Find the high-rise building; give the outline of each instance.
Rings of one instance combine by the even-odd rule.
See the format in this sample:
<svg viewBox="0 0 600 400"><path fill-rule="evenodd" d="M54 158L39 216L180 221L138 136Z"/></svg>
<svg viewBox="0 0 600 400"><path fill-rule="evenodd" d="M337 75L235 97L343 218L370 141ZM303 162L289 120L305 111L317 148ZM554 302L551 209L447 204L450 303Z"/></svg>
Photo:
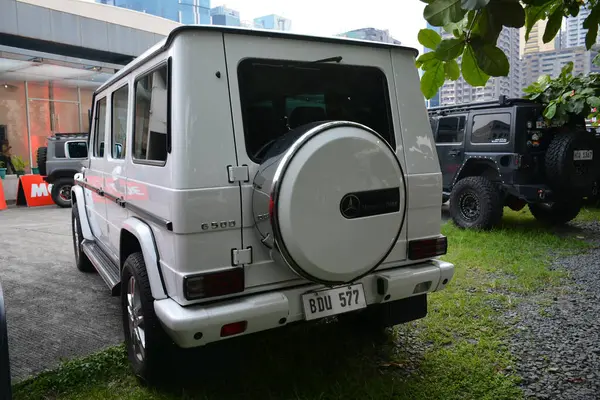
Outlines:
<svg viewBox="0 0 600 400"><path fill-rule="evenodd" d="M565 26L564 35L563 47L572 47L585 46L585 40L588 30L583 28L583 23L585 19L589 16L590 10L582 6L579 13L576 17L570 17L566 18L566 22Z"/></svg>
<svg viewBox="0 0 600 400"><path fill-rule="evenodd" d="M212 19L212 25L237 26L241 26L240 14L238 11L228 8L224 6L218 6L210 10L210 14Z"/></svg>
<svg viewBox="0 0 600 400"><path fill-rule="evenodd" d="M466 82L462 77L455 81L447 81L440 90L440 105L446 105L495 100L501 95L505 95L510 98L521 97L521 88L522 82L519 53L520 49L520 35L518 29L510 28L504 28L500 34L497 44L505 53L509 61L510 67L510 71L507 77L491 77L485 87L473 87ZM444 32L443 37L447 38L453 36Z"/></svg>
<svg viewBox="0 0 600 400"><path fill-rule="evenodd" d="M210 0L96 0L96 2L115 6L146 13L172 20L185 24L210 24L211 20L210 15Z"/></svg>
<svg viewBox="0 0 600 400"><path fill-rule="evenodd" d="M560 33L552 40L548 43L543 43L543 35L547 25L547 20L539 20L532 28L530 32L529 39L526 43L525 38L525 28L520 29L520 55L539 52L542 51L550 51L559 49L561 44L561 37Z"/></svg>
<svg viewBox="0 0 600 400"><path fill-rule="evenodd" d="M373 41L389 43L400 44L400 41L393 38L390 34L388 30L382 30L369 27L350 31L337 35L338 36L346 37L356 39Z"/></svg>
<svg viewBox="0 0 600 400"><path fill-rule="evenodd" d="M522 61L522 87L525 87L536 81L542 75L549 75L554 78L558 77L563 67L569 62L573 62L573 75L584 74L588 74L591 72L600 72L600 68L597 67L591 62L597 53L596 51L587 51L583 45L578 47L572 47L549 51L524 54Z"/></svg>
<svg viewBox="0 0 600 400"><path fill-rule="evenodd" d="M255 27L261 29L270 29L282 31L291 31L292 20L273 14L262 17L256 18L254 20Z"/></svg>

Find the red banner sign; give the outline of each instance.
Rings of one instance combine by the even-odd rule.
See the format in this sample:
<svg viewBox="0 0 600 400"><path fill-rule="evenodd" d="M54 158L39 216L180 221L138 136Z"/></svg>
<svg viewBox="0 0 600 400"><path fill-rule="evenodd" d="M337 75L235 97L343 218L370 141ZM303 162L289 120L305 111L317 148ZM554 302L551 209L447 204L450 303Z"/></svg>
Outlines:
<svg viewBox="0 0 600 400"><path fill-rule="evenodd" d="M51 197L51 193L52 185L44 181L42 175L24 175L20 177L17 198L17 205L26 205L30 207L46 206L55 204Z"/></svg>

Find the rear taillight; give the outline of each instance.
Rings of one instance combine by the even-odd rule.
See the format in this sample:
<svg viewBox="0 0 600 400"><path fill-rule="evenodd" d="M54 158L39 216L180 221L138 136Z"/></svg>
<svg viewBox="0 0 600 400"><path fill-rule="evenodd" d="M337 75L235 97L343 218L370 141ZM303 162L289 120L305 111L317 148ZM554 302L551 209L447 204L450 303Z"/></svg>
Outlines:
<svg viewBox="0 0 600 400"><path fill-rule="evenodd" d="M242 292L244 289L245 281L243 268L233 268L227 270L188 277L184 278L184 292L187 300L215 297Z"/></svg>
<svg viewBox="0 0 600 400"><path fill-rule="evenodd" d="M408 258L412 260L416 260L432 258L438 256L442 255L447 253L447 238L444 236L434 238L410 241L408 247Z"/></svg>

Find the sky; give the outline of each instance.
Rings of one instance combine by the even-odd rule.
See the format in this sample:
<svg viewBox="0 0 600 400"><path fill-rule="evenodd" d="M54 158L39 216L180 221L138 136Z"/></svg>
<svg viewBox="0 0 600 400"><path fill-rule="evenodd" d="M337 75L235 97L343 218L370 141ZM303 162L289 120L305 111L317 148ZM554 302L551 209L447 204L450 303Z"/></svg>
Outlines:
<svg viewBox="0 0 600 400"><path fill-rule="evenodd" d="M425 27L423 16L424 3L418 0L269 0L211 0L211 7L222 5L236 10L240 12L242 20L251 20L258 17L270 14L277 14L292 20L292 32L319 35L332 35L356 29L367 27L373 27L379 29L388 29L393 37L408 46L415 47L422 51L422 46L418 45L417 35L419 30Z"/></svg>

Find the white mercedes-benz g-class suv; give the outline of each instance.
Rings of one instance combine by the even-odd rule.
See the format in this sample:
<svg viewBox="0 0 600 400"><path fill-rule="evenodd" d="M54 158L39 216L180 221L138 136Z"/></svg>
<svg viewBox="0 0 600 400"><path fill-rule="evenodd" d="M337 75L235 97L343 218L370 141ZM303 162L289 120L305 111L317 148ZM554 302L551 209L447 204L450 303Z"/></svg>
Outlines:
<svg viewBox="0 0 600 400"><path fill-rule="evenodd" d="M97 270L114 294L121 297L125 338L131 364L136 374L146 380L169 364L162 362L172 344L188 348L299 322L337 315L385 327L425 317L428 293L444 289L453 276L454 265L436 259L447 251L447 239L440 234L442 183L438 159L415 65L416 50L389 44L210 26L183 26L126 66L94 93L88 158L72 189L72 224L76 264L81 271Z"/></svg>

